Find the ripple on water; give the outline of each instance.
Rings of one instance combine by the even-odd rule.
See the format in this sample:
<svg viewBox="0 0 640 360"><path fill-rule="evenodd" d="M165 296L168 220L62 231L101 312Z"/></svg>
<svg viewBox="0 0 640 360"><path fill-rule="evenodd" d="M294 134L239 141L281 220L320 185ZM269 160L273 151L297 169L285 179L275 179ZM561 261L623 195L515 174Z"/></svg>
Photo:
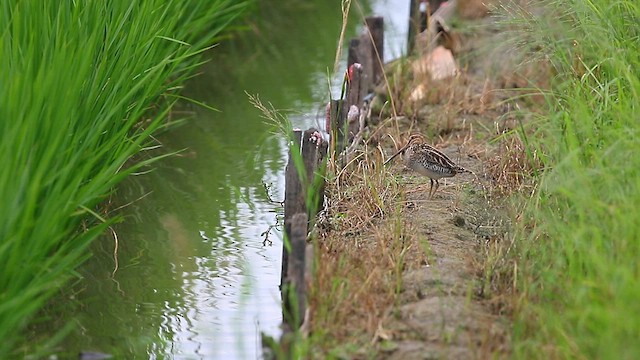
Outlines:
<svg viewBox="0 0 640 360"><path fill-rule="evenodd" d="M182 283L182 301L178 304L165 303L164 313L161 327L162 337L167 339L172 345L171 353L177 358L225 358L254 357L259 351L255 344L256 334L263 330L276 337L279 332L277 325L281 320L279 292L277 286L279 282L279 268L280 246L263 246L260 234L267 226L264 217L249 216L250 205L239 206L237 215L241 220L230 221L221 214L220 227L214 231L205 231L206 237L196 234L211 250L185 259L194 266L189 267L178 264L173 265L174 276ZM253 193L248 191L249 197L253 197ZM261 324L273 324L265 327Z"/></svg>

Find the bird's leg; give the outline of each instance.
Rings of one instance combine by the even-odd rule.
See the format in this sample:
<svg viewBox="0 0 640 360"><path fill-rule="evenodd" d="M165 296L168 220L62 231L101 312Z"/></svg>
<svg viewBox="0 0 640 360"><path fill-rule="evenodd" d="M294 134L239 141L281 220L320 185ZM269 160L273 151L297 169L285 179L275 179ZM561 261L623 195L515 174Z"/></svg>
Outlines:
<svg viewBox="0 0 640 360"><path fill-rule="evenodd" d="M435 179L435 182L436 186L434 191L434 195L436 193L439 187L439 183L438 179Z"/></svg>
<svg viewBox="0 0 640 360"><path fill-rule="evenodd" d="M431 199L432 197L432 191L434 183L434 180L430 178L430 184L429 197L427 198Z"/></svg>

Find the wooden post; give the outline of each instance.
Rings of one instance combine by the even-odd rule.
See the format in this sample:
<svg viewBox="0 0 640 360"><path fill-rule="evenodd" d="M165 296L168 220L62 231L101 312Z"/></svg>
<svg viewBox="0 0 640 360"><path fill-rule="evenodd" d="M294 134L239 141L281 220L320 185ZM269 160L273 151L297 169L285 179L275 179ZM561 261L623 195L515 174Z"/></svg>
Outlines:
<svg viewBox="0 0 640 360"><path fill-rule="evenodd" d="M347 112L348 130L348 141L351 142L359 130L359 112L362 108L363 99L367 92L367 84L365 83L366 79L364 76L364 70L362 65L358 63L354 63L349 68L349 80L347 88L346 103L345 103ZM353 112L354 109L357 109L357 112Z"/></svg>
<svg viewBox="0 0 640 360"><path fill-rule="evenodd" d="M372 49L371 47L373 61L372 66L372 79L370 80L368 92L373 91L373 88L383 80L384 46L384 17L376 16L378 17L367 17L365 20L366 26L370 35L373 40Z"/></svg>
<svg viewBox="0 0 640 360"><path fill-rule="evenodd" d="M288 333L302 325L306 310L306 280L310 275L305 259L307 234L312 227L318 211L324 198L324 163L327 153L328 144L323 140L319 131L313 128L303 132L299 130L295 130L292 137L288 163L285 172L285 196L284 207L285 241L283 245L283 251L281 281L281 291L283 302L283 335L281 339L281 348L286 352L289 347L288 343L290 337ZM291 302L295 298L297 302Z"/></svg>
<svg viewBox="0 0 640 360"><path fill-rule="evenodd" d="M420 31L420 17L421 17L419 8L421 0L411 0L410 2L409 25L408 29L407 50L407 55L411 55L413 52L417 35Z"/></svg>
<svg viewBox="0 0 640 360"><path fill-rule="evenodd" d="M352 64L356 63L359 63L362 56L359 52L360 50L360 38L352 38L349 42L348 52L347 63L347 70Z"/></svg>
<svg viewBox="0 0 640 360"><path fill-rule="evenodd" d="M346 108L348 112L350 106L355 105L360 107L365 94L366 87L364 83L364 77L363 79L364 71L363 67L360 63L355 63L350 66L348 70L350 74L348 83L347 87L346 102Z"/></svg>
<svg viewBox="0 0 640 360"><path fill-rule="evenodd" d="M331 100L329 112L331 127L331 140L333 145L332 147L336 154L340 154L346 147L347 132L348 130L346 126L346 118L347 110L345 107L345 102L342 100Z"/></svg>
<svg viewBox="0 0 640 360"><path fill-rule="evenodd" d="M373 83L373 65L375 58L371 55L374 52L372 43L368 33L365 32L358 37L350 40L349 47L348 60L347 69L351 69L353 65L358 64L362 67L361 74L361 80L364 84ZM363 90L365 91L363 97L370 86L367 85Z"/></svg>
<svg viewBox="0 0 640 360"><path fill-rule="evenodd" d="M361 94L362 98L374 90L374 87L382 80L383 76L384 48L384 21L382 17L367 17L365 20L365 31L357 38L351 39L349 43L347 68L352 68L350 67L358 62L362 67L361 80L362 85ZM354 105L361 107L360 102Z"/></svg>
<svg viewBox="0 0 640 360"><path fill-rule="evenodd" d="M302 324L306 310L306 284L305 280L306 258L305 260L306 252L307 228L308 218L306 213L298 213L291 218L291 249L290 258L287 276L288 280L288 288L283 295L285 309L285 313L290 315L290 324L293 328L297 328ZM295 292L295 302L291 302L293 292Z"/></svg>
<svg viewBox="0 0 640 360"><path fill-rule="evenodd" d="M285 284L288 265L288 253L285 244L290 238L290 225L287 220L294 214L302 212L306 212L306 210L301 183L296 168L294 158L294 152L301 155L301 144L302 130L293 130L292 141L288 156L288 162L285 169L285 199L284 204L285 226L285 238L283 244L283 250L281 272L281 281L280 285L282 289Z"/></svg>
<svg viewBox="0 0 640 360"><path fill-rule="evenodd" d="M324 197L324 160L326 157L328 145L323 139L319 131L315 127L307 130L303 133L302 146L302 156L304 164L305 173L307 177L306 181L307 187L303 189L307 215L309 220L309 230L314 223L317 213L322 205ZM308 191L314 191L310 195Z"/></svg>
<svg viewBox="0 0 640 360"><path fill-rule="evenodd" d="M360 72L358 82L362 82L363 86L361 89L362 93L362 98L367 95L369 89L373 90L373 64L378 61L374 58L375 52L368 33L364 33L357 38L349 40L349 54L347 58L347 68L350 74L354 65L359 64L360 68ZM352 78L350 82L354 82ZM347 94L350 92L347 89ZM360 105L356 104L351 104L354 105Z"/></svg>
<svg viewBox="0 0 640 360"><path fill-rule="evenodd" d="M315 129L310 129L305 131L297 130L293 132L292 146L289 152L289 159L285 171L285 195L284 208L285 242L283 246L283 252L281 274L281 287L287 283L288 265L289 255L285 245L287 241L291 240L291 220L294 215L300 213L305 213L312 223L322 202L324 194L324 185L323 174L319 174L327 153L327 143L323 141L319 132ZM296 167L296 156L300 157L301 164L300 168ZM316 182L318 175L320 180Z"/></svg>

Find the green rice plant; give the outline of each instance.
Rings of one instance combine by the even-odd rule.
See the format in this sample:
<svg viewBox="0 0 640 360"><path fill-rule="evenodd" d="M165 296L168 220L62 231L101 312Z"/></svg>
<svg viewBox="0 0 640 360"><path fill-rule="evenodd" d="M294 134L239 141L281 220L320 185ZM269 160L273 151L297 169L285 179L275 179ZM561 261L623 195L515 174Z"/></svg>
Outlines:
<svg viewBox="0 0 640 360"><path fill-rule="evenodd" d="M0 339L0 358L8 358L22 337L20 333L52 294L73 276L73 270L89 256L86 246L114 221L99 215L100 203L122 179L152 160L136 161L133 156L148 149L150 136L162 126L172 105L178 98L181 85L199 64L199 56L246 7L248 1L220 0L206 2L161 0L117 2L84 1L45 2L34 0L8 0L0 4L0 193Z"/></svg>
<svg viewBox="0 0 640 360"><path fill-rule="evenodd" d="M637 48L640 38L640 7L635 1L575 0L546 1L543 14L532 19L532 31L556 72L549 103L548 123L542 130L543 136L528 139L531 147L546 149L545 170L540 179L539 190L530 200L524 216L527 220L514 247L519 289L522 293L516 307L514 355L519 358L577 358L630 359L640 357L640 344L637 340L640 329L640 222L640 156L638 105L640 101L640 53Z"/></svg>

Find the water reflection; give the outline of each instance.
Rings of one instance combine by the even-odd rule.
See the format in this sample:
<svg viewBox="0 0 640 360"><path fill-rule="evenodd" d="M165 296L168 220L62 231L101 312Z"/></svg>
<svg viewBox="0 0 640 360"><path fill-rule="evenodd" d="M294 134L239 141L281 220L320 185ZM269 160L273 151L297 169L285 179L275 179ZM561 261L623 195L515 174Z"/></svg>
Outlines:
<svg viewBox="0 0 640 360"><path fill-rule="evenodd" d="M279 290L281 239L272 235L273 246L264 245L261 233L274 223L279 206L271 202L261 183L272 184L274 199L283 199L285 152L278 136L268 136L271 129L249 103L245 91L256 95L280 108L295 109L292 119L298 127L314 126L317 114L322 112L329 92L326 75L332 65L341 24L339 2L293 0L284 4L274 1L258 2L259 9L249 22L250 30L210 51L212 61L202 67L202 74L188 85L187 94L219 109L216 113L185 103L173 116L189 115L194 118L185 125L158 137L165 153L186 149L178 155L156 163L151 173L130 179L118 189L117 199L120 204L130 203L122 212L126 219L92 248L95 256L80 270L85 278L50 307L53 330L74 316L78 325L77 330L61 347L59 354L74 354L87 350L109 353L121 358L230 359L259 357L259 331L278 336L281 319ZM352 21L348 34L355 34L357 21Z"/></svg>

